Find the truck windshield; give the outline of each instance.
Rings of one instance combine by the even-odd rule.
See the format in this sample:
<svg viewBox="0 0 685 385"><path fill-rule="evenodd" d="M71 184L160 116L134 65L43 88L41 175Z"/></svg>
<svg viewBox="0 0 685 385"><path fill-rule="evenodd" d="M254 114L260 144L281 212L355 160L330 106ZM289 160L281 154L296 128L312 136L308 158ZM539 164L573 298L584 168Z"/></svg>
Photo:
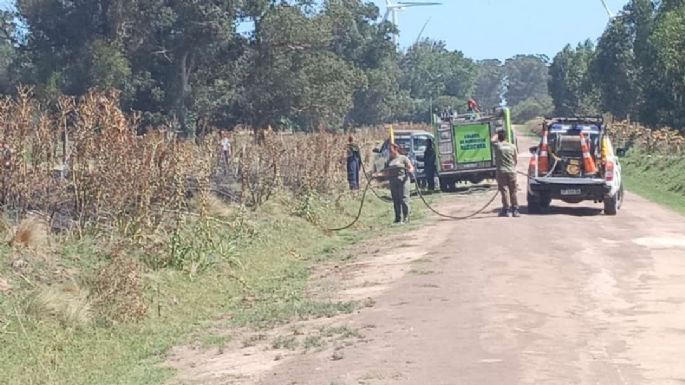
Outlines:
<svg viewBox="0 0 685 385"><path fill-rule="evenodd" d="M420 136L414 136L414 147L413 151L416 152L421 153L425 152L429 138L430 137L422 135Z"/></svg>

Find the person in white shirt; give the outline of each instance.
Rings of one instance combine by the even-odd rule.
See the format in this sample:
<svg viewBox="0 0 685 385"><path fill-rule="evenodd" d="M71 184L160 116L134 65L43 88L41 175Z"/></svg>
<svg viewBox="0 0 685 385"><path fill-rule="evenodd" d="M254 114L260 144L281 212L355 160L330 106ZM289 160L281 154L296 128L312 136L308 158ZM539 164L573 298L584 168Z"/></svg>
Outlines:
<svg viewBox="0 0 685 385"><path fill-rule="evenodd" d="M230 162L231 162L232 153L232 149L230 140L226 131L221 131L221 138L219 143L221 148L221 161L224 166L224 175L228 172Z"/></svg>

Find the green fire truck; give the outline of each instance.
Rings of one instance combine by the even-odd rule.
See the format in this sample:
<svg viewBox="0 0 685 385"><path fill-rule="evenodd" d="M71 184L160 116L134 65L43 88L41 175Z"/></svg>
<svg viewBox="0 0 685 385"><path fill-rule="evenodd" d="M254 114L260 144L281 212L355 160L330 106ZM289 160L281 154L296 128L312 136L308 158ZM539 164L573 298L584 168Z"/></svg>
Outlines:
<svg viewBox="0 0 685 385"><path fill-rule="evenodd" d="M487 179L495 179L496 170L491 138L500 127L505 130L507 141L516 144L516 137L511 122L510 110L506 108L498 108L490 115L482 115L475 113L459 115L434 115L433 122L438 160L438 170L441 190L447 192L456 190L457 183L467 183L477 184Z"/></svg>

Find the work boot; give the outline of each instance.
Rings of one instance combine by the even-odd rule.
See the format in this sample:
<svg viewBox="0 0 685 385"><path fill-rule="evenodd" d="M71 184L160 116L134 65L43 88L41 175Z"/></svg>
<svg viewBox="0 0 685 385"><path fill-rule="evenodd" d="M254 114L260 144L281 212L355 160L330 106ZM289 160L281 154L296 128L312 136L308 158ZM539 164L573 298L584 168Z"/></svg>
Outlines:
<svg viewBox="0 0 685 385"><path fill-rule="evenodd" d="M514 207L512 210L512 216L516 218L520 217L520 212L518 207Z"/></svg>
<svg viewBox="0 0 685 385"><path fill-rule="evenodd" d="M499 217L509 217L511 214L508 208L502 208L499 214Z"/></svg>

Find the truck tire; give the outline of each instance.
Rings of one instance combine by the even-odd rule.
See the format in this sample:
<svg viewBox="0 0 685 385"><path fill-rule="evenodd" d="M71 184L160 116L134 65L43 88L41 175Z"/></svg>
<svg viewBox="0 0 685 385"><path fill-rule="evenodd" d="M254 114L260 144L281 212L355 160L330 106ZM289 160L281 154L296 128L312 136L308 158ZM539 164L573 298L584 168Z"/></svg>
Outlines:
<svg viewBox="0 0 685 385"><path fill-rule="evenodd" d="M539 204L542 210L548 210L550 207L552 199L551 198L548 194L541 194L539 197Z"/></svg>
<svg viewBox="0 0 685 385"><path fill-rule="evenodd" d="M617 193L613 197L605 198L604 201L604 211L605 215L614 216L616 215L622 204L624 188L622 184Z"/></svg>
<svg viewBox="0 0 685 385"><path fill-rule="evenodd" d="M527 196L527 200L528 210L529 214L538 214L542 213L542 208L540 200L540 198L529 193L528 191Z"/></svg>
<svg viewBox="0 0 685 385"><path fill-rule="evenodd" d="M440 190L443 192L452 192L456 190L456 186L455 181L447 179L440 178L439 181L440 186Z"/></svg>

